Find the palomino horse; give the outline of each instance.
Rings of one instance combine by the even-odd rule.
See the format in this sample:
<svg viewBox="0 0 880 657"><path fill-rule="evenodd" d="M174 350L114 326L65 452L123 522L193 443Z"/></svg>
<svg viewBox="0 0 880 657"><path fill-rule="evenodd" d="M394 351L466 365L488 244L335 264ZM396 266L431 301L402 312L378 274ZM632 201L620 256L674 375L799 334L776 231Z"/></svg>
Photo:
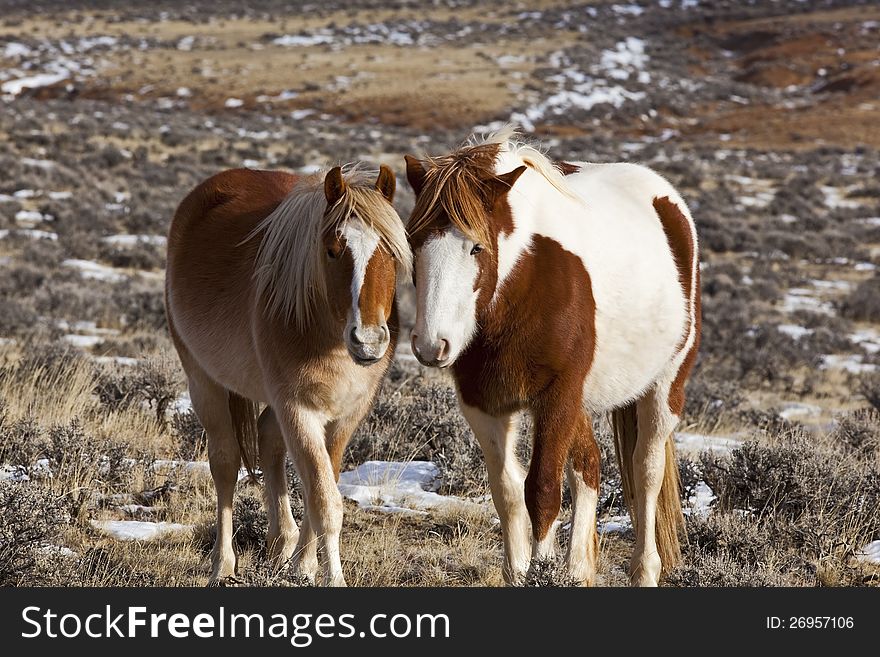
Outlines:
<svg viewBox="0 0 880 657"><path fill-rule="evenodd" d="M252 473L258 453L265 479L265 498L269 521L268 542L271 560L280 565L293 556L293 567L312 580L318 571L318 538L326 560L326 584L345 585L338 551L343 503L336 484L344 446L368 410L392 358L398 327L394 295L397 275L408 275L412 261L403 223L391 205L395 184L394 174L383 165L377 177L356 167L344 172L338 166L322 176L300 177L285 172L239 169L222 172L197 186L180 204L169 231L166 283L166 309L171 335L187 375L193 407L206 430L211 471L217 491L217 535L213 553L212 584L234 581L236 558L233 548L232 512L233 494L242 460ZM286 445L302 482L306 512L299 532L290 511L284 463ZM267 405L258 417L258 403Z"/></svg>
<svg viewBox="0 0 880 657"><path fill-rule="evenodd" d="M637 533L630 573L633 584L657 585L662 566L669 569L680 556L678 530L683 522L672 433L682 413L685 383L695 359L700 333L699 270L695 227L684 202L668 182L644 167L627 164L552 163L536 149L513 142L508 128L480 142L472 141L451 154L421 161L407 156L407 176L418 198L408 226L415 257L417 316L412 338L414 353L423 364L451 368L458 388L460 406L485 454L493 499L501 521L505 547L504 577L511 583L521 580L531 561L551 557L555 542L553 524L560 510L562 475L566 469L574 505L566 563L571 577L588 585L594 581L597 555L596 514L600 454L592 430L592 415L611 411L625 495ZM532 458L526 479L513 451L518 429L514 414L525 408L533 414L535 430Z"/></svg>

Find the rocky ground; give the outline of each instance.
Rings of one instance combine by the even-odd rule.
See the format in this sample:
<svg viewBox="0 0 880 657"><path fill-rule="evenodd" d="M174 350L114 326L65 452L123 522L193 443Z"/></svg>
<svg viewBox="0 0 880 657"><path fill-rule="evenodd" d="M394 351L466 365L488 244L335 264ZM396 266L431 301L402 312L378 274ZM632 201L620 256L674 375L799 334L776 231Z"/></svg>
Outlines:
<svg viewBox="0 0 880 657"><path fill-rule="evenodd" d="M690 540L684 565L668 579L678 585L876 583L876 571L860 552L880 536L880 415L880 184L880 9L868 2L564 2L444 2L430 8L402 1L295 3L154 3L140 8L86 0L75 2L4 2L0 30L0 335L2 346L0 458L6 483L0 483L0 578L5 584L39 582L201 584L213 505L200 426L186 406L183 381L166 333L162 305L165 231L176 204L196 182L225 167L244 166L308 171L353 159L389 164L400 176L397 210L406 218L413 199L403 180L403 155L446 152L472 133L514 121L558 159L641 162L654 167L679 187L695 215L701 240L705 335L679 437ZM442 500L383 489L348 505L345 549L348 582L361 585L500 584L500 536L489 505L480 455L456 410L448 379L422 369L402 353L374 411L347 454L349 470L368 460L431 462L411 485ZM603 452L602 583L621 584L632 536L618 503L616 474L602 426ZM261 568L262 517L254 488L243 482L238 518L242 569L254 584L272 580ZM30 542L17 539L37 515L45 521ZM399 290L411 322L412 289Z"/></svg>

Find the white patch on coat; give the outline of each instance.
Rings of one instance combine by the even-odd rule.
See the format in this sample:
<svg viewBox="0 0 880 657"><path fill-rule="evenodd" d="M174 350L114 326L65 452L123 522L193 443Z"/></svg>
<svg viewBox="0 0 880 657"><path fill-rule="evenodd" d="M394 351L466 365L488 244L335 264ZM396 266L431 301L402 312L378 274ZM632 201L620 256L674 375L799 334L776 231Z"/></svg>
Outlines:
<svg viewBox="0 0 880 657"><path fill-rule="evenodd" d="M534 235L545 236L580 258L590 277L595 305L595 349L591 368L584 385L584 401L591 412L604 412L638 398L648 386L660 378L673 377L687 350L677 353L690 314L690 328L686 348L694 343L693 301L697 290L691 289L689 300L682 291L678 270L662 225L653 206L653 198L668 196L679 208L691 224L696 254L696 235L687 206L671 185L657 173L639 165L577 163L581 172L567 176L565 181L581 199L566 198L534 170L526 170L507 195L515 227L514 235L499 240L499 275L497 291L501 291L517 260L526 253ZM507 172L521 164L513 153L501 152L495 172ZM695 283L698 263L693 262Z"/></svg>
<svg viewBox="0 0 880 657"><path fill-rule="evenodd" d="M362 290L368 265L380 241L378 233L366 227L362 221L353 219L347 222L342 230L342 234L346 241L346 247L351 253L354 265L351 285L352 309L354 324L357 328L361 328L361 318L359 304L360 295Z"/></svg>
<svg viewBox="0 0 880 657"><path fill-rule="evenodd" d="M478 292L473 289L479 271L477 259L470 253L475 243L456 228L451 228L427 240L417 252L416 267L417 298L418 302L417 321L414 331L422 345L436 345L442 338L449 342L449 362L453 362L470 341L476 330L476 307Z"/></svg>

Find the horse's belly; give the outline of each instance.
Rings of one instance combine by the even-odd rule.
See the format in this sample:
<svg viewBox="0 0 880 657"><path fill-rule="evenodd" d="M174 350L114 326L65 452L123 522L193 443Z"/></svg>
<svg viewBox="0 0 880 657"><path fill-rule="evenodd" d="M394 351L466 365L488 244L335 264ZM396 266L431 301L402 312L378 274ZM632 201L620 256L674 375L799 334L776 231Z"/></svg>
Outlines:
<svg viewBox="0 0 880 657"><path fill-rule="evenodd" d="M584 384L584 402L592 412L608 411L639 397L654 382L668 371L680 347L688 321L685 300L675 272L668 272L669 282L651 287L645 280L640 294L634 291L608 300L604 304L597 299L595 326L595 346L591 367Z"/></svg>
<svg viewBox="0 0 880 657"><path fill-rule="evenodd" d="M191 304L185 311L175 312L175 331L201 369L212 379L224 387L257 402L268 402L261 371L247 327L231 313L216 314L216 309Z"/></svg>

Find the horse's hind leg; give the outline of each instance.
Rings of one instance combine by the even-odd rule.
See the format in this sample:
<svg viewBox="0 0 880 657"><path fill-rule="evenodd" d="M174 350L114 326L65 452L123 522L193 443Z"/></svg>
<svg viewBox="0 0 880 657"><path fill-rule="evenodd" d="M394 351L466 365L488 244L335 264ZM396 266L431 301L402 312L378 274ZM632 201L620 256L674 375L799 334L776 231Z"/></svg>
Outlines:
<svg viewBox="0 0 880 657"><path fill-rule="evenodd" d="M596 514L600 468L600 457L598 445L594 436L590 419L582 413L572 443L567 469L567 475L573 506L570 537L566 560L567 569L572 579L590 587L594 582L598 552L598 539L596 527Z"/></svg>
<svg viewBox="0 0 880 657"><path fill-rule="evenodd" d="M260 415L258 426L260 457L265 484L264 493L269 525L267 540L269 561L276 567L282 567L293 555L298 539L298 530L291 512L285 467L286 449L282 432L271 407L266 407Z"/></svg>
<svg viewBox="0 0 880 657"><path fill-rule="evenodd" d="M678 551L677 528L682 515L678 492L677 465L673 452L667 445L673 431L679 420L669 407L670 384L662 382L654 385L636 403L638 422L638 438L633 454L634 511L635 519L636 540L630 568L631 584L639 586L658 586L662 566L671 567ZM663 491L664 486L668 486L669 490Z"/></svg>
<svg viewBox="0 0 880 657"><path fill-rule="evenodd" d="M212 572L209 584L217 585L235 576L236 558L233 546L233 498L241 461L240 447L236 439L228 404L228 390L207 377L196 372L191 367L187 369L190 394L194 410L206 431L209 463L217 494L217 531L212 556Z"/></svg>
<svg viewBox="0 0 880 657"><path fill-rule="evenodd" d="M505 552L503 575L506 582L513 585L520 583L525 575L529 564L531 546L530 521L524 498L524 474L515 453L518 424L510 414L499 417L494 417L466 404L459 397L459 404L463 414L475 435L482 450L487 468L493 501L500 520Z"/></svg>

